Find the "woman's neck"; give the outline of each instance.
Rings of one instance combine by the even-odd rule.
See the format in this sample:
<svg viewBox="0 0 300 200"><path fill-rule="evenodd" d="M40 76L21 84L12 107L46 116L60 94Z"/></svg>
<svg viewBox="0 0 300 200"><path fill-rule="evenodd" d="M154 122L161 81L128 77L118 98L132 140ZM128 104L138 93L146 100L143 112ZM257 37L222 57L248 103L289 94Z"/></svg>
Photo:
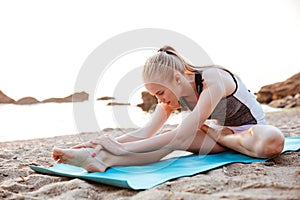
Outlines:
<svg viewBox="0 0 300 200"><path fill-rule="evenodd" d="M195 78L195 74L193 73L187 73L189 74L184 74L185 79L184 83L182 87L182 92L181 96L186 98L187 100L194 101L198 99L198 93L196 87Z"/></svg>

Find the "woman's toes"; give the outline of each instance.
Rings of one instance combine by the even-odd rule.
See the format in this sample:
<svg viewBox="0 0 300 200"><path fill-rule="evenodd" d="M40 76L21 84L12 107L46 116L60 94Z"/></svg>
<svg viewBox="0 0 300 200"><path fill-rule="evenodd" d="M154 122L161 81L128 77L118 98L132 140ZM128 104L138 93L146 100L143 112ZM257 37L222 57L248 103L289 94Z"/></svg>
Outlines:
<svg viewBox="0 0 300 200"><path fill-rule="evenodd" d="M52 158L56 161L58 161L61 157L62 155L63 157L63 152L58 148L53 148L52 153Z"/></svg>
<svg viewBox="0 0 300 200"><path fill-rule="evenodd" d="M60 163L62 162L66 163L64 162L66 161L73 158L74 156L72 152L68 149L63 149L55 147L54 149L53 147L52 155L53 159Z"/></svg>
<svg viewBox="0 0 300 200"><path fill-rule="evenodd" d="M52 151L52 155L59 156L65 155L64 154L64 150L60 148L56 147L54 147Z"/></svg>

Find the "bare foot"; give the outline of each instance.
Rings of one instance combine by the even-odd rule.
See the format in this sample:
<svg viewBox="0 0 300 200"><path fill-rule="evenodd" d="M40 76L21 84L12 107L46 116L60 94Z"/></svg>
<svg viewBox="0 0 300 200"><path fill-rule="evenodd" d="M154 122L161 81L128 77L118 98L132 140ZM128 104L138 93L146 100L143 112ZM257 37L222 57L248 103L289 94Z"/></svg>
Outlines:
<svg viewBox="0 0 300 200"><path fill-rule="evenodd" d="M92 148L73 149L69 149L53 148L52 155L52 157L56 162L61 163L69 164L81 167L85 169L90 172L104 172L107 168L108 166L103 163L101 159L101 154L99 154L95 157L91 157L94 149Z"/></svg>

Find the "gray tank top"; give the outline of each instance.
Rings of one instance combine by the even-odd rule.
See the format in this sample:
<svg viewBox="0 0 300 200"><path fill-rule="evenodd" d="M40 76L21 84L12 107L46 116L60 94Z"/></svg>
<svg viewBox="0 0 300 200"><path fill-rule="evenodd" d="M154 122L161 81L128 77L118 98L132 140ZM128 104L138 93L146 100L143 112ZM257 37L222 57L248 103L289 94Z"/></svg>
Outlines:
<svg viewBox="0 0 300 200"><path fill-rule="evenodd" d="M225 126L240 126L245 125L265 123L264 118L264 113L260 105L256 100L254 95L252 95L242 82L238 79L228 70L223 69L231 75L236 85L235 91L230 95L222 98L217 105L208 119L213 119L217 121L218 125ZM198 94L200 95L202 91L203 85L202 71L195 72L195 81ZM179 104L184 108L192 111L194 107L187 102L183 96L179 100Z"/></svg>

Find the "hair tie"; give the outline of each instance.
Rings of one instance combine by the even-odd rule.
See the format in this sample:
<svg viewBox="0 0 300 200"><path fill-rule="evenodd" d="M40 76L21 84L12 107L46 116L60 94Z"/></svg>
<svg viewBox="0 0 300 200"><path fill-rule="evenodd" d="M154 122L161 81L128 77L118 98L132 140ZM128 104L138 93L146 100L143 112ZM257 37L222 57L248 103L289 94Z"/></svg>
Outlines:
<svg viewBox="0 0 300 200"><path fill-rule="evenodd" d="M166 54L167 51L165 47L163 47L159 49L158 52L165 52Z"/></svg>

